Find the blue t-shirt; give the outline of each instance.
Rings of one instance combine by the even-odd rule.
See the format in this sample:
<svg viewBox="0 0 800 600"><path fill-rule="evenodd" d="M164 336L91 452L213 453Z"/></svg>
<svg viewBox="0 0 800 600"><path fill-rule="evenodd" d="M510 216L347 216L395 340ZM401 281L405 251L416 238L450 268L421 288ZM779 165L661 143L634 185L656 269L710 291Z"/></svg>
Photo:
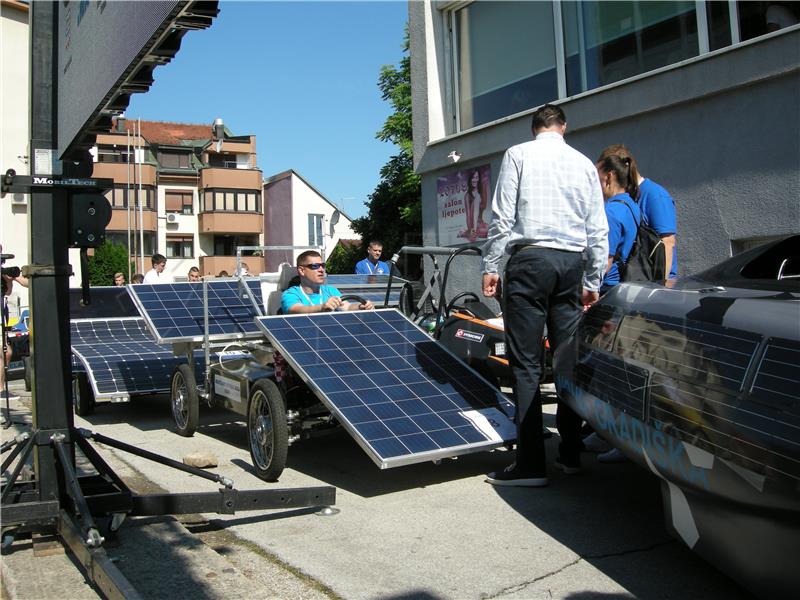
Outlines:
<svg viewBox="0 0 800 600"><path fill-rule="evenodd" d="M641 213L638 206L626 192L609 198L604 205L609 228L608 240L609 256L616 256L619 252L622 262L626 261L636 239L637 231ZM620 281L618 266L614 260L609 271L605 274L601 286L606 287L618 285Z"/></svg>
<svg viewBox="0 0 800 600"><path fill-rule="evenodd" d="M666 189L649 179L644 179L640 186L640 195L639 202L646 223L650 226L661 236L677 234L676 212L674 201ZM677 277L677 244L673 249L672 265L668 278L672 279Z"/></svg>
<svg viewBox="0 0 800 600"><path fill-rule="evenodd" d="M321 285L318 293L314 293L308 294L302 290L301 286L294 286L287 289L282 293L281 302L281 309L283 314L289 314L289 309L297 303L307 306L311 306L323 304L330 298L334 296L341 296L340 291L335 287L327 285Z"/></svg>
<svg viewBox="0 0 800 600"><path fill-rule="evenodd" d="M375 264L372 263L368 257L356 263L355 274L376 275L390 275L390 267L388 263L380 260Z"/></svg>

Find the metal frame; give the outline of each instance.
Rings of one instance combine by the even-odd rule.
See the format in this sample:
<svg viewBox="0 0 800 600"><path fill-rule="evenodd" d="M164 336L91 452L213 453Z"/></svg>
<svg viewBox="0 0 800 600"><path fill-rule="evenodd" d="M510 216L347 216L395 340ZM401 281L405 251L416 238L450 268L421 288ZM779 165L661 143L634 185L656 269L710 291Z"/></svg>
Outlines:
<svg viewBox="0 0 800 600"><path fill-rule="evenodd" d="M494 449L513 441L509 440L498 442L488 440L482 444L478 442L449 448L445 450L436 450L413 454L393 459L383 459L361 435L354 426L330 401L314 380L292 357L279 342L272 338L270 334L262 322L276 319L315 318L315 314L286 315L262 317L256 321L272 345L276 348L314 394L336 418L379 468L383 469L413 464ZM496 390L494 386L472 368L464 365L469 370L489 388ZM399 314L411 324L416 325L398 310L391 308L387 309L377 309L371 312L393 312ZM440 345L441 348L454 358L458 359L450 350ZM499 391L494 392L508 401L510 405L514 405ZM498 404L497 408L503 412L502 407ZM421 328L420 333L427 335Z"/></svg>

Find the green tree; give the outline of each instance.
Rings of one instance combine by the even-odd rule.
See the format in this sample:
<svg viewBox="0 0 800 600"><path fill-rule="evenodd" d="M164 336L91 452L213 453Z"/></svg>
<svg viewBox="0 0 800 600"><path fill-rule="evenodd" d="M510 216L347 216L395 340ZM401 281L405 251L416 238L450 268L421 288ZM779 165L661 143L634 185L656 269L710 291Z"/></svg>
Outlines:
<svg viewBox="0 0 800 600"><path fill-rule="evenodd" d="M380 181L367 202L368 214L353 221L353 228L362 238L361 256L366 255L366 248L372 238L383 242L386 253L391 254L404 245L421 243L421 179L413 171L413 155L410 66L408 29L406 28L402 49L404 55L398 65L386 65L382 67L378 83L383 99L391 103L394 111L386 120L382 128L376 135L377 139L395 144L399 149L399 153L391 157L386 165L381 168ZM413 265L404 265L403 272L408 275L416 278L419 261L415 260Z"/></svg>
<svg viewBox="0 0 800 600"><path fill-rule="evenodd" d="M129 256L125 246L121 244L115 244L106 240L103 245L95 249L93 256L89 257L89 269L90 285L96 286L103 285L113 285L114 273L121 272L125 274L127 278Z"/></svg>
<svg viewBox="0 0 800 600"><path fill-rule="evenodd" d="M327 260L326 265L326 272L330 274L351 274L354 272L356 263L364 257L361 246L356 244L344 244L340 242L336 246Z"/></svg>

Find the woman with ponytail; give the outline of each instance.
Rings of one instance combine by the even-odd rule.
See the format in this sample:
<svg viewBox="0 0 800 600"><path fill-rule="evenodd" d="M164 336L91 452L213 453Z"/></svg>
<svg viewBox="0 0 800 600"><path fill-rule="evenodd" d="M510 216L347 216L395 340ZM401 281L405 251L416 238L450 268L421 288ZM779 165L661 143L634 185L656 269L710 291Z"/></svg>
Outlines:
<svg viewBox="0 0 800 600"><path fill-rule="evenodd" d="M638 195L637 173L633 161L629 158L623 158L617 155L604 153L596 164L605 201L605 210L609 228L608 240L609 254L606 272L601 284L600 293L604 293L620 283L620 266L624 267L636 239L638 227L641 219L641 215L638 204L634 200Z"/></svg>
<svg viewBox="0 0 800 600"><path fill-rule="evenodd" d="M667 286L673 280L677 278L677 220L675 202L667 190L657 183L648 178L643 177L639 171L636 161L628 148L622 144L616 144L606 148L601 155L601 160L609 156L614 155L631 162L631 175L638 185L638 196L632 196L638 203L645 223L656 231L664 244L666 258L665 273L667 273Z"/></svg>

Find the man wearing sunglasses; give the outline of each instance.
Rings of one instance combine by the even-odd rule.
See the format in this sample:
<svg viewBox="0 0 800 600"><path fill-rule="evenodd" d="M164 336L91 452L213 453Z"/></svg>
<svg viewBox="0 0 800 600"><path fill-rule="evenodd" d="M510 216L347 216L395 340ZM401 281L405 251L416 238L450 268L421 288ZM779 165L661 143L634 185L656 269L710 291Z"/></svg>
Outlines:
<svg viewBox="0 0 800 600"><path fill-rule="evenodd" d="M362 304L351 303L342 301L340 291L333 286L323 284L325 277L325 269L320 253L310 250L299 255L296 262L298 274L300 278L300 284L287 289L282 293L281 309L283 314L302 314L340 310L369 310L374 308L373 302L368 301Z"/></svg>

